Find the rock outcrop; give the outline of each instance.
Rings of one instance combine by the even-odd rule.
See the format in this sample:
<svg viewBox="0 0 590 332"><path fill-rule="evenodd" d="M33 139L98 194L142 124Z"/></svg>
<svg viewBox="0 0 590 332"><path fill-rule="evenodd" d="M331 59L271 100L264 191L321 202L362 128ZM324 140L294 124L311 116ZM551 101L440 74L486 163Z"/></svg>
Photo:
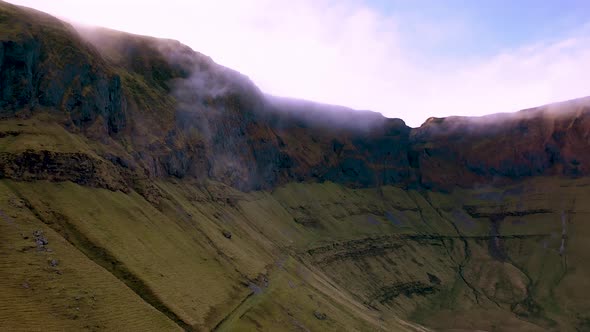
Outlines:
<svg viewBox="0 0 590 332"><path fill-rule="evenodd" d="M80 38L71 26L48 15L6 4L2 4L0 23L0 113L4 117L13 115L19 111L45 107L62 110L69 113L73 122L78 125L88 124L100 117L105 121L107 132L114 133L126 125L125 110L126 104L122 91L120 77L108 69L108 65L91 46Z"/></svg>
<svg viewBox="0 0 590 332"><path fill-rule="evenodd" d="M76 29L47 15L3 3L1 25L6 28L0 44L0 113L5 117L21 116L44 111L68 114L71 124L93 139L112 139L124 146L127 153L112 156L111 160L128 160L142 168L150 177L210 178L243 190L267 189L293 181L331 181L354 187L372 187L384 185L445 190L457 185L465 187L538 175L583 176L590 172L590 160L584 152L588 147L590 99L582 99L519 112L476 118L453 117L441 119L431 118L419 128L409 128L402 120L386 118L376 113L354 111L347 108L279 98L265 95L245 76L216 64L209 58L177 42L102 30Z"/></svg>

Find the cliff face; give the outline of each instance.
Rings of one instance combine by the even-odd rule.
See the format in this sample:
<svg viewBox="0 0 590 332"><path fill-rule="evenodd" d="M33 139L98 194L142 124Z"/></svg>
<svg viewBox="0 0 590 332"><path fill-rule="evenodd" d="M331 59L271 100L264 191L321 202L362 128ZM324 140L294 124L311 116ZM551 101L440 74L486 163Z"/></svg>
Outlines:
<svg viewBox="0 0 590 332"><path fill-rule="evenodd" d="M0 258L0 310L0 329L21 330L42 324L50 330L300 330L426 331L412 321L442 330L587 330L590 305L583 291L588 279L586 225L588 199L590 99L586 98L518 112L477 118L430 118L419 128L409 128L402 120L386 118L376 113L265 95L248 78L175 41L132 35L103 29L75 28L44 14L0 2Z"/></svg>
<svg viewBox="0 0 590 332"><path fill-rule="evenodd" d="M0 48L0 104L3 116L13 115L19 110L43 107L60 109L70 114L71 120L77 125L83 125L93 122L100 116L107 122L109 132L115 132L125 125L125 110L126 104L122 92L120 78L106 70L106 65L95 51L78 37L70 26L41 13L32 12L22 15L22 9L3 4L0 26L1 41Z"/></svg>
<svg viewBox="0 0 590 332"><path fill-rule="evenodd" d="M17 112L30 114L45 109L65 113L68 121L94 139L110 137L117 142L129 142L128 153L115 157L138 166L154 177L171 176L215 179L243 190L269 188L292 181L331 181L357 187L367 187L390 184L407 187L446 188L538 175L582 176L588 173L587 161L581 152L587 147L589 101L585 99L511 114L476 118L429 119L421 128L411 129L400 120L385 118L372 112L357 112L345 108L265 96L243 75L215 64L211 59L175 42L125 34L99 29L81 29L81 34L66 24L44 15L4 5L2 45L0 49L0 104L3 116L14 116Z"/></svg>
<svg viewBox="0 0 590 332"><path fill-rule="evenodd" d="M412 131L412 150L411 157L421 176L421 183L427 187L434 188L441 185L447 187L455 185L468 187L478 183L505 183L532 176L546 176L579 177L589 174L587 150L589 146L590 122L590 98L581 99L559 103L510 114L501 114L477 118L466 118L454 117L443 119L430 119L422 126Z"/></svg>

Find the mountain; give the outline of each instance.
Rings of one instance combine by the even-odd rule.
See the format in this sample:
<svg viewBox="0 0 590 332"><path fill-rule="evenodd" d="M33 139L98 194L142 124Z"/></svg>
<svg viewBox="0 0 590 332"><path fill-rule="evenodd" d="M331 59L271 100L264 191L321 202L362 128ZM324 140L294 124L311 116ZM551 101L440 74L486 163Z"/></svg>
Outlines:
<svg viewBox="0 0 590 332"><path fill-rule="evenodd" d="M475 118L429 118L420 128L410 128L400 119L388 119L377 113L266 95L244 76L175 41L135 35L100 28L74 27L44 13L0 2L0 330L15 331L111 330L152 331L184 330L403 331L576 331L590 330L588 246L584 221L588 214L590 99L584 98L512 113Z"/></svg>

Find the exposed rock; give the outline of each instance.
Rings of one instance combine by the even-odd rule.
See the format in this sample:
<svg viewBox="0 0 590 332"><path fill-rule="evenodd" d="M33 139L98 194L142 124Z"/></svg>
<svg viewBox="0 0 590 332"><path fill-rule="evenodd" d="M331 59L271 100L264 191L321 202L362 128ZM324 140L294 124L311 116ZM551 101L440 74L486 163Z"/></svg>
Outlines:
<svg viewBox="0 0 590 332"><path fill-rule="evenodd" d="M37 180L64 181L71 181L82 185L117 190L128 191L127 185L121 175L113 165L102 160L85 153L66 153L40 150L26 150L19 153L0 152L0 178L7 178L24 181Z"/></svg>
<svg viewBox="0 0 590 332"><path fill-rule="evenodd" d="M230 231L224 230L223 229L222 233L225 238L230 239L232 238L232 233Z"/></svg>
<svg viewBox="0 0 590 332"><path fill-rule="evenodd" d="M316 319L320 320L324 320L327 319L327 315L324 313L317 310L316 309L313 313L316 318Z"/></svg>
<svg viewBox="0 0 590 332"><path fill-rule="evenodd" d="M413 281L409 282L400 282L381 288L375 296L376 300L383 304L392 302L392 300L401 295L408 297L417 296L425 296L430 295L435 293L439 290L434 286L423 283L419 281Z"/></svg>
<svg viewBox="0 0 590 332"><path fill-rule="evenodd" d="M483 208L475 206L465 205L463 208L471 217L476 218L488 218L494 221L500 221L509 216L514 217L521 217L530 215L541 214L546 214L554 212L552 210L546 209L517 210L497 212L497 210L504 210L495 208L490 211L485 211L491 209L488 207L483 207Z"/></svg>
<svg viewBox="0 0 590 332"><path fill-rule="evenodd" d="M109 175L137 169L149 177L209 178L246 191L272 188L293 181L331 181L354 187L372 187L382 185L431 188L446 190L456 186L471 186L477 183L489 183L536 175L560 175L574 177L590 174L590 158L586 152L590 117L590 99L584 99L527 110L513 114L474 118L453 117L428 119L421 127L412 129L399 119L388 119L374 112L357 112L344 107L266 96L245 76L216 64L209 58L179 43L97 30L87 36L96 47L81 40L71 26L50 17L35 25L22 22L39 22L24 10L13 7L16 14L7 14L5 23L24 33L11 35L0 43L0 107L2 116L9 117L25 109L34 113L39 106L65 114L76 129L93 137L107 140L108 136L132 151L132 157L104 154L112 168L92 160L93 169L104 169ZM118 178L97 177L97 172L87 169L89 156L48 156L53 165L53 174L40 174L40 169L50 166L41 159L27 159L22 154L2 155L1 176L24 180L31 179L70 180L80 184L119 190L126 187ZM19 131L8 131L0 135L19 135ZM61 157L69 159L72 163L59 163ZM118 72L129 72L129 76L119 77ZM97 134L88 128L102 127ZM153 201L159 201L156 196L146 195ZM110 43L100 43L104 38L110 38ZM22 168L30 168L36 172L24 172ZM75 52L63 52L64 47ZM78 170L76 164L86 165Z"/></svg>
<svg viewBox="0 0 590 332"><path fill-rule="evenodd" d="M42 231L38 230L37 230L33 232L34 240L37 245L38 248L43 248L48 244L48 240L45 237Z"/></svg>
<svg viewBox="0 0 590 332"><path fill-rule="evenodd" d="M301 215L299 216L294 218L294 221L299 224L306 227L314 227L316 228L321 226L320 222L315 218L311 216L307 215Z"/></svg>
<svg viewBox="0 0 590 332"><path fill-rule="evenodd" d="M590 98L583 98L544 106L515 113L491 115L480 118L456 117L430 119L412 132L412 147L415 169L419 174L423 185L432 188L459 186L470 186L476 183L507 183L517 178L540 175L558 175L572 177L579 177L590 172L590 160L585 152L588 133L590 126Z"/></svg>
<svg viewBox="0 0 590 332"><path fill-rule="evenodd" d="M26 206L24 201L18 198L14 197L13 197L9 199L9 204L13 207L20 209L24 208Z"/></svg>
<svg viewBox="0 0 590 332"><path fill-rule="evenodd" d="M318 247L308 250L307 253L313 257L314 261L319 262L322 264L329 264L343 260L354 259L358 259L368 257L382 256L388 252L396 250L404 246L403 240L400 237L382 236L380 237L371 237L343 242L335 242L327 246Z"/></svg>
<svg viewBox="0 0 590 332"><path fill-rule="evenodd" d="M270 282L267 275L261 273L254 279L249 280L244 282L253 293L254 294L261 294L264 290L264 289L268 288Z"/></svg>
<svg viewBox="0 0 590 332"><path fill-rule="evenodd" d="M21 108L33 109L38 106L60 108L68 113L76 124L85 125L100 117L106 120L107 132L116 133L126 125L125 112L126 105L119 76L111 72L102 60L98 59L94 50L90 49L86 43L81 40L72 27L48 15L40 13L33 13L21 8L13 6L3 16L3 22L18 33L13 34L7 33L0 44L0 114L4 116L12 115Z"/></svg>
<svg viewBox="0 0 590 332"><path fill-rule="evenodd" d="M427 274L428 278L430 283L432 284L439 285L441 284L441 280L435 275L428 273Z"/></svg>

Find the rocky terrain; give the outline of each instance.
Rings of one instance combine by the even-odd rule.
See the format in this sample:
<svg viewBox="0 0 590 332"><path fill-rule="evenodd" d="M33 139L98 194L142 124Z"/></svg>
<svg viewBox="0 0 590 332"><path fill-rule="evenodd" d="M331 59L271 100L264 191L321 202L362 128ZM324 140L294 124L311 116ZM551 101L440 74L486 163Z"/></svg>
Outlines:
<svg viewBox="0 0 590 332"><path fill-rule="evenodd" d="M495 331L590 331L588 244L585 237L589 201L590 99L585 98L511 113L475 118L430 118L419 128L409 128L402 120L386 118L377 113L270 96L260 91L248 78L175 41L133 35L104 29L73 26L33 10L0 2L0 329L14 331L145 330L380 331L476 330Z"/></svg>

